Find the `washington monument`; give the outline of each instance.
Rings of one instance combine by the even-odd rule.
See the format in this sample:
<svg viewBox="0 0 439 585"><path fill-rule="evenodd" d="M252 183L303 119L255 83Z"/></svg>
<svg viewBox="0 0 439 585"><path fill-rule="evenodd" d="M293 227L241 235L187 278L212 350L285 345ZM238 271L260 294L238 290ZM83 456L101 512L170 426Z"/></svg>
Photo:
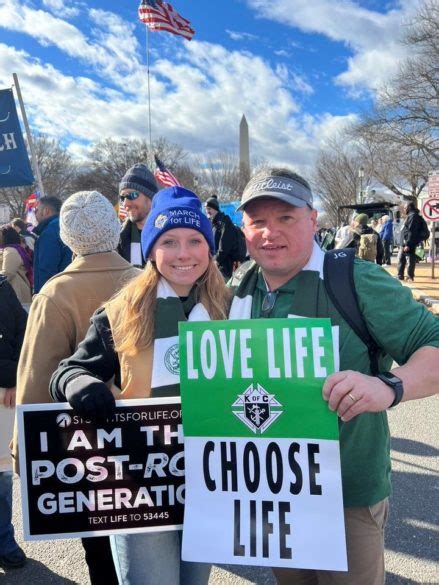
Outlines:
<svg viewBox="0 0 439 585"><path fill-rule="evenodd" d="M250 164L249 141L249 134L248 123L244 114L241 119L240 125L239 148L239 158L241 181L245 184L248 180L250 176Z"/></svg>

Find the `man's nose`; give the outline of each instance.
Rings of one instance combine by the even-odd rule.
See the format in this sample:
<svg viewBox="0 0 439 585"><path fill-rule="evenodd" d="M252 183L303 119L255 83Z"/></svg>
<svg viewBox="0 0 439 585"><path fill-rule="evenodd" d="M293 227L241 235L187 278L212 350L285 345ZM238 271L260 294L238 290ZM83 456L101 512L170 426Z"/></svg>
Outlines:
<svg viewBox="0 0 439 585"><path fill-rule="evenodd" d="M263 231L262 229L262 234L265 239L272 239L272 238L277 236L279 232L277 225L273 222L267 222L264 226Z"/></svg>

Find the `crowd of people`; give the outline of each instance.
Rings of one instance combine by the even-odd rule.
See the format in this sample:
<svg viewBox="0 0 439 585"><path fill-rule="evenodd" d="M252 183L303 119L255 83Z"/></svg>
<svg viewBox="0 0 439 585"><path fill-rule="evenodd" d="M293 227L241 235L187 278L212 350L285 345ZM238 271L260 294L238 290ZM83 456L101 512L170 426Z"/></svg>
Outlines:
<svg viewBox="0 0 439 585"><path fill-rule="evenodd" d="M379 349L376 368L372 366L368 349L330 299L324 276L325 252L317 242L317 213L308 181L286 168L269 167L256 174L243 189L240 206L248 261L244 260L236 227L220 209L218 198L210 197L203 206L198 195L180 186L160 189L147 166L139 163L130 168L121 180L119 192L128 216L122 227L110 202L96 191L74 193L62 203L55 197L40 198L36 213L38 225L31 233L18 220L0 229L0 387L5 388L4 407L53 401L68 402L77 414L91 419L113 414L118 397L125 399L180 395L179 374L166 381L154 375L170 340L178 336L178 322L250 318L329 317L339 328L340 371L325 380L322 397L339 417L341 460L348 563L348 573L293 569L273 569L278 583L322 583L372 585L384 583L384 531L391 493L389 435L386 411L400 402L434 395L439 387L439 324L431 312L413 300L411 293L378 265L390 264L394 235L391 218L383 217L380 235L364 213L356 216L350 226L333 237L337 247L354 247L353 280L363 318ZM210 565L181 561L181 530L83 538L83 543L91 584L205 584L209 581ZM0 565L11 568L23 566L25 555L14 539L11 517L11 471L0 471ZM408 278L414 278L415 211L408 209L400 247L401 278L408 258ZM15 469L19 473L16 428L12 445Z"/></svg>
<svg viewBox="0 0 439 585"><path fill-rule="evenodd" d="M364 260L375 262L380 265L391 266L394 248L397 250L397 279L414 282L416 263L425 257L425 245L430 236L428 226L414 203L409 201L404 207L405 221L401 221L399 210L394 218L387 214L382 214L378 217L370 216L365 213L359 213L354 216L351 222L336 229L321 228L317 233L317 239L323 250L350 248L355 248L356 256ZM407 275L404 274L407 265Z"/></svg>

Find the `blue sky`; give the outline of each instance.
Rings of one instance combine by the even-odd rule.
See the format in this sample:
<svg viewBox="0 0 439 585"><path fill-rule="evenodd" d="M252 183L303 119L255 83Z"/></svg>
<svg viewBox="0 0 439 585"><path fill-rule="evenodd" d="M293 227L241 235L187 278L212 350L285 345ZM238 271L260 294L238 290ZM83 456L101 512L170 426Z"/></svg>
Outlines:
<svg viewBox="0 0 439 585"><path fill-rule="evenodd" d="M150 34L151 54L153 137L163 136L180 144L194 155L237 150L239 120L244 112L250 125L251 154L254 159L289 164L302 171L308 172L321 145L370 106L380 85L392 75L405 55L405 47L397 41L416 10L418 0L383 1L379 0L226 0L220 2L173 0L173 7L191 21L197 33L191 42L164 32ZM145 27L137 18L137 2L106 0L0 0L0 87L11 87L13 71L18 74L32 128L62 140L76 157L82 157L92 142L109 136L122 139L147 137L147 98L145 46Z"/></svg>

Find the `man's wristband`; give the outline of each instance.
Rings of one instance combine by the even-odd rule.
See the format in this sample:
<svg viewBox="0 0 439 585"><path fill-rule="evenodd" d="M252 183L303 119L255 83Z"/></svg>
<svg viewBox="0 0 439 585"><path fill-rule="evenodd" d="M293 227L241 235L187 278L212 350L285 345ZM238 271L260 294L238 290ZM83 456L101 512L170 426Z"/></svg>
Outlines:
<svg viewBox="0 0 439 585"><path fill-rule="evenodd" d="M392 389L395 395L395 397L390 407L394 407L400 403L402 399L404 392L403 383L401 379L390 372L384 372L377 375L377 377Z"/></svg>

